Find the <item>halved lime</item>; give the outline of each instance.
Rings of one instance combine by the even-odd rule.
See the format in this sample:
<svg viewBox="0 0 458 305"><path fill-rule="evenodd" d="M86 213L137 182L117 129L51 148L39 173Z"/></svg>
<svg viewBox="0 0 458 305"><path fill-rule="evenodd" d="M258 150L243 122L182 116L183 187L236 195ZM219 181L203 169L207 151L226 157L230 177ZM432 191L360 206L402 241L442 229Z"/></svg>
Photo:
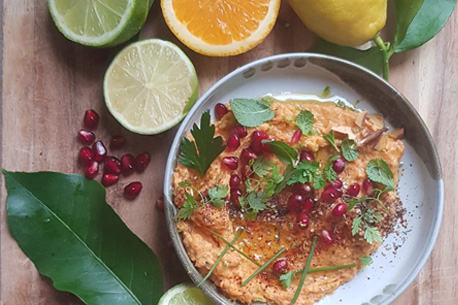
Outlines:
<svg viewBox="0 0 458 305"><path fill-rule="evenodd" d="M69 39L80 44L97 47L107 47L119 44L128 40L137 34L146 20L149 10L149 2L144 0L48 0L48 6L53 19L60 32Z"/></svg>
<svg viewBox="0 0 458 305"><path fill-rule="evenodd" d="M197 99L198 89L198 80L193 64L181 49L172 43L158 39L150 39L133 43L125 48L116 56L106 72L104 82L104 92L105 102L110 112L126 129L139 134L156 134L171 128L180 122L188 112Z"/></svg>
<svg viewBox="0 0 458 305"><path fill-rule="evenodd" d="M215 303L198 288L192 284L188 283L183 283L175 286L171 288L163 295L159 301L158 305L215 305Z"/></svg>

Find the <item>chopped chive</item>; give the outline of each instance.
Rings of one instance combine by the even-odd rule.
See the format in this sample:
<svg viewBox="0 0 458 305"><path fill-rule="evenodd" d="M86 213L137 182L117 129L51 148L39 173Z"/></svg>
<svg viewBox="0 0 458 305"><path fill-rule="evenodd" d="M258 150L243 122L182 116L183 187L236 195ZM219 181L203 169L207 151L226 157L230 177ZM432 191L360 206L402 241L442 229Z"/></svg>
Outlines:
<svg viewBox="0 0 458 305"><path fill-rule="evenodd" d="M241 284L241 288L242 287L245 285L261 272L269 265L280 255L287 249L283 248L281 250L270 259L255 272L247 279Z"/></svg>
<svg viewBox="0 0 458 305"><path fill-rule="evenodd" d="M197 286L198 287L204 283L210 276L216 267L223 257L240 236L242 234L243 230L242 228L231 242L230 242L219 256L214 264L205 277L201 280Z"/></svg>
<svg viewBox="0 0 458 305"><path fill-rule="evenodd" d="M356 267L358 265L354 264L350 264L346 265L342 265L330 267L326 267L310 269L309 268L308 273L319 272L329 271L333 271L343 269ZM296 273L300 273L304 271L302 270L298 271L296 271Z"/></svg>
<svg viewBox="0 0 458 305"><path fill-rule="evenodd" d="M298 298L301 292L302 287L305 281L306 275L308 274L309 268L315 249L317 243L318 237L319 236L315 235L313 241L309 255L304 269L298 286L292 301L290 305L294 305Z"/></svg>

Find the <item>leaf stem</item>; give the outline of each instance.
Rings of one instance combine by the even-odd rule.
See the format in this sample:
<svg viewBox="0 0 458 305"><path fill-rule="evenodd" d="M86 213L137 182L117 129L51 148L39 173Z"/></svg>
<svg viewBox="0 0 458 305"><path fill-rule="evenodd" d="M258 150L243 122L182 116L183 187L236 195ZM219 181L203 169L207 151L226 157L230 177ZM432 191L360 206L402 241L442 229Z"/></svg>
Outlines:
<svg viewBox="0 0 458 305"><path fill-rule="evenodd" d="M200 287L210 276L223 257L231 247L237 240L243 232L243 230L242 228L231 242L230 242L219 256L214 264L205 277L201 280L197 286L198 287Z"/></svg>
<svg viewBox="0 0 458 305"><path fill-rule="evenodd" d="M245 286L245 285L261 272L269 265L279 256L287 249L283 248L278 252L270 259L255 272L241 284L241 287Z"/></svg>
<svg viewBox="0 0 458 305"><path fill-rule="evenodd" d="M303 285L305 281L306 275L308 274L309 268L315 249L317 243L318 237L319 236L315 235L313 241L309 255L304 269L298 286L292 301L290 305L294 305L296 302L301 292Z"/></svg>
<svg viewBox="0 0 458 305"><path fill-rule="evenodd" d="M374 38L374 40L375 44L379 47L383 54L383 76L386 81L390 80L389 79L389 60L392 54L389 49L389 45L385 43L382 39L379 34Z"/></svg>

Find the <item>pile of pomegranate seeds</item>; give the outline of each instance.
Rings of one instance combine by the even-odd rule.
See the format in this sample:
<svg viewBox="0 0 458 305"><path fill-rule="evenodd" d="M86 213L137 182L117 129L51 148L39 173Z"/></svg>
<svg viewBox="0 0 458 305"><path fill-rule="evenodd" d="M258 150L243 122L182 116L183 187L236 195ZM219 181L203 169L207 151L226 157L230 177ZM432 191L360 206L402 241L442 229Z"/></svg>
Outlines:
<svg viewBox="0 0 458 305"><path fill-rule="evenodd" d="M140 173L146 169L151 160L150 154L146 152L142 153L135 157L131 154L125 154L119 159L113 156L108 156L108 150L102 141L96 141L96 135L91 131L97 128L99 124L100 118L99 114L93 109L89 109L85 113L83 121L84 129L78 130L78 139L85 146L80 149L79 154L79 159L84 169L84 173L87 179L95 179L98 175L103 164L103 170L101 180L102 185L108 187L115 184L119 181L120 175L127 176L136 171ZM124 190L124 196L129 199L133 199L137 197L142 189L142 184L138 180L127 185ZM111 138L109 146L111 150L121 149L125 144L127 139L120 135L116 135Z"/></svg>

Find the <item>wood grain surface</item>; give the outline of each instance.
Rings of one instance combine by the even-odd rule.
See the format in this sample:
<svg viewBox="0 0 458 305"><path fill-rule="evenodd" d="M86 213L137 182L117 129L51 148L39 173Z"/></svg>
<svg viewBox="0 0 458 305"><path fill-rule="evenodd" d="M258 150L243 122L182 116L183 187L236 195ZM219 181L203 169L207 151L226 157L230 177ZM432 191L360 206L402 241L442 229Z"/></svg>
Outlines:
<svg viewBox="0 0 458 305"><path fill-rule="evenodd" d="M128 140L125 150L118 151L118 156L128 151L136 154L147 150L152 156L152 161L145 173L122 179L120 183L108 189L107 199L131 229L156 252L163 268L166 288L188 279L169 244L163 213L155 210L155 201L161 195L164 166L170 144L176 128L156 136L140 136L127 132L108 113L102 98L102 79L109 62L121 48L96 50L77 45L66 40L57 30L50 17L44 0L5 0L3 4L3 40L1 126L1 167L13 171L34 171L49 170L69 173L82 171L77 162L77 153L80 147L76 139L76 133L82 126L82 119L85 109L94 108L101 114L102 122L96 133L98 138L107 142L112 135L123 134ZM431 257L417 279L393 305L441 305L458 304L458 240L454 230L458 225L458 133L458 15L456 11L440 34L421 48L392 57L390 82L405 95L419 112L431 131L441 159L445 184L445 211L440 234ZM196 54L178 42L168 29L161 15L159 1L156 0L140 38L157 37L175 42L190 56L196 67L200 82L200 95L214 83L229 72L246 63L269 55L290 52L307 51L313 43L313 36L300 22L285 2L282 3L280 15L274 30L262 44L245 54L227 58L212 58ZM37 305L82 304L77 298L54 289L50 280L40 276L32 263L22 252L8 231L5 207L6 193L3 176L1 182L1 283L0 300L2 305ZM140 180L146 186L137 200L127 201L121 196L123 186L134 180Z"/></svg>

